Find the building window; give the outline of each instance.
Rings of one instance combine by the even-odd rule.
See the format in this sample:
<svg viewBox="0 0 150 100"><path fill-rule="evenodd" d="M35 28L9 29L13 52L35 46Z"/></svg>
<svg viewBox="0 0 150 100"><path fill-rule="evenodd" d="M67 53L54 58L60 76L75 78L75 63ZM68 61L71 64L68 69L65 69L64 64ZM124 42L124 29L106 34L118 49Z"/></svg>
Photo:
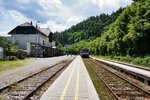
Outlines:
<svg viewBox="0 0 150 100"><path fill-rule="evenodd" d="M45 44L43 39L43 46Z"/></svg>
<svg viewBox="0 0 150 100"><path fill-rule="evenodd" d="M26 30L25 29L24 34L28 34L28 31Z"/></svg>

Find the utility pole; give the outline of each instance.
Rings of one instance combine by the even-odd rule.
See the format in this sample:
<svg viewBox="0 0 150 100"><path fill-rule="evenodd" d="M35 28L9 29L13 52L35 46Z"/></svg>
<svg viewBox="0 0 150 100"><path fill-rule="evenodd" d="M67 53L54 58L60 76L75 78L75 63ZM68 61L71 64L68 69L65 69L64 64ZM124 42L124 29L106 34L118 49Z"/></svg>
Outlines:
<svg viewBox="0 0 150 100"><path fill-rule="evenodd" d="M40 23L40 21L36 21L36 35L37 33L36 37L35 41L36 39L35 44L35 57L37 57L37 50L38 44L37 46L38 42L38 27L37 23Z"/></svg>

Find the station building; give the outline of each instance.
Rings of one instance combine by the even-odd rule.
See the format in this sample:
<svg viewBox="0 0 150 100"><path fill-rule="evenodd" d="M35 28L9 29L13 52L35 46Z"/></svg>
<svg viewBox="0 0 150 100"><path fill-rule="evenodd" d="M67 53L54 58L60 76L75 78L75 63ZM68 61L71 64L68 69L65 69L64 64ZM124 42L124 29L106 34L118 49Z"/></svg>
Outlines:
<svg viewBox="0 0 150 100"><path fill-rule="evenodd" d="M49 28L41 28L36 25L35 27L32 23L33 22L28 22L24 23L16 27L7 34L11 35L12 41L17 43L18 45L18 49L20 49L27 50L27 54L31 56L53 56L53 54L51 50L54 48L56 48L56 40L54 35L50 30Z"/></svg>

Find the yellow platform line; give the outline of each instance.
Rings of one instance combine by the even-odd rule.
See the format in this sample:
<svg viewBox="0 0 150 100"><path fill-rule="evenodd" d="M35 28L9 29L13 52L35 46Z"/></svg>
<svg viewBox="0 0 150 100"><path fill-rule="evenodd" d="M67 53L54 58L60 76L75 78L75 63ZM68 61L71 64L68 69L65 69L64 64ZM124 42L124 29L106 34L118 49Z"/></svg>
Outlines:
<svg viewBox="0 0 150 100"><path fill-rule="evenodd" d="M65 97L66 92L71 80L75 67L76 63L73 67L73 68L67 82L63 91L61 95L60 100L64 100L64 95Z"/></svg>
<svg viewBox="0 0 150 100"><path fill-rule="evenodd" d="M79 69L80 65L79 67L80 61L78 64L77 75L76 84L75 97L75 98L73 99L78 100L79 87Z"/></svg>

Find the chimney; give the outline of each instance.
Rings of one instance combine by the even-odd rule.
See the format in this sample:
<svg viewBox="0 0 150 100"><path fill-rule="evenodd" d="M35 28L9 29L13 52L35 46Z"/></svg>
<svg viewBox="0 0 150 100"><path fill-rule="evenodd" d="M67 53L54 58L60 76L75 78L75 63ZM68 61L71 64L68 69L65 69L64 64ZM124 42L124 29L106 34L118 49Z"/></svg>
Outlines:
<svg viewBox="0 0 150 100"><path fill-rule="evenodd" d="M32 26L32 21L30 23Z"/></svg>

